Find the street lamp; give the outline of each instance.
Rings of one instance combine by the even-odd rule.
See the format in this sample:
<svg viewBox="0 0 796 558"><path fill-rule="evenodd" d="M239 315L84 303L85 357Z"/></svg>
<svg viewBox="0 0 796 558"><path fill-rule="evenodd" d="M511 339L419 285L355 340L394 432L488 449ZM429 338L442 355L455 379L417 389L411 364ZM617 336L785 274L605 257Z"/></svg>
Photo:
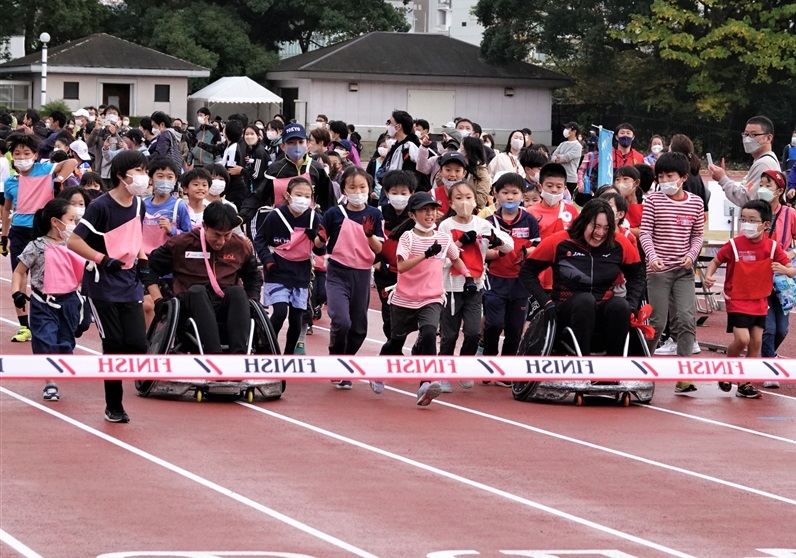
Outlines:
<svg viewBox="0 0 796 558"><path fill-rule="evenodd" d="M39 38L42 45L41 79L41 106L46 105L46 93L47 85L46 87L47 69L47 45L51 38L49 34L45 32L42 32Z"/></svg>

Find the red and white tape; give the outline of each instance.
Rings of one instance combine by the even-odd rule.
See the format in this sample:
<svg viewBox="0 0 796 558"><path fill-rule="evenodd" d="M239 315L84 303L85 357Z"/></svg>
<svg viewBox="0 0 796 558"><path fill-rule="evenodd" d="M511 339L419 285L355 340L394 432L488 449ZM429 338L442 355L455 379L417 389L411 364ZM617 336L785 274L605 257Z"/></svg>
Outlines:
<svg viewBox="0 0 796 558"><path fill-rule="evenodd" d="M560 380L629 381L796 381L796 359L690 358L671 357L645 358L593 357L527 357L379 356L174 355L101 355L97 356L67 355L0 355L0 380L39 379L51 378L155 380L221 380L315 379L418 380L422 379L457 380L553 381Z"/></svg>

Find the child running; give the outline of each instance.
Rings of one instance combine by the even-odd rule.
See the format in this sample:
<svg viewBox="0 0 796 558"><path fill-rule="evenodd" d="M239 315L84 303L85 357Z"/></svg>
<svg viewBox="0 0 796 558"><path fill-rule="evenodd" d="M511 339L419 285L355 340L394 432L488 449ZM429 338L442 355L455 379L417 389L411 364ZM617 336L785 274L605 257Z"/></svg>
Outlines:
<svg viewBox="0 0 796 558"><path fill-rule="evenodd" d="M303 316L307 309L309 284L311 280L313 250L322 251L313 247L319 225L316 213L311 207L313 192L310 180L303 177L294 177L288 184L285 196L288 204L280 204L267 216L263 225L258 229L254 242L257 253L264 266L265 276L263 305L272 307L271 321L277 336L286 318L288 319L288 328L283 354L294 354L302 325Z"/></svg>
<svg viewBox="0 0 796 558"><path fill-rule="evenodd" d="M720 249L715 258L709 263L704 279L706 288L712 288L716 281L713 275L722 264L727 265L724 288L727 313L727 332L733 334L733 341L728 345L727 352L728 357L738 357L745 349L747 358L760 357L768 307L768 298L772 290L774 272L793 278L796 274L796 270L787 255L775 240L764 235L765 231L771 227L772 213L768 203L760 200L746 202L741 210L740 229L742 235L732 239ZM761 394L750 382L743 382L738 385L736 396L747 398L760 398ZM729 392L733 386L730 382L718 382L722 391Z"/></svg>
<svg viewBox="0 0 796 558"><path fill-rule="evenodd" d="M446 307L441 314L440 329L441 335L439 355L453 355L459 335L459 330L463 328L464 338L459 355L475 355L478 348L481 330L483 276L487 249L495 249L500 253L507 254L514 249L514 241L507 233L497 230L487 221L472 214L476 208L476 192L474 186L464 181L454 184L450 191L451 209L454 214L440 223L439 234L450 235L455 244L461 251L460 257L471 274L471 278L465 278L459 270L446 260L443 269L443 282L446 299ZM442 393L452 392L450 382L441 381ZM459 381L460 387L473 388L473 381Z"/></svg>
<svg viewBox="0 0 796 558"><path fill-rule="evenodd" d="M462 277L463 283L472 296L477 296L478 289L474 279L460 257L459 249L448 232L435 231L437 212L440 202L424 191L411 195L407 208L410 219L391 233L393 237L399 236L397 252L397 265L398 279L391 297L392 330L390 338L381 349L380 355L400 355L408 334L419 329L420 355L436 355L436 335L444 302L443 265L446 257ZM422 382L417 394L417 405L426 406L443 391L440 382L427 382ZM384 382L371 381L373 392L382 393L384 389Z"/></svg>
<svg viewBox="0 0 796 558"><path fill-rule="evenodd" d="M365 170L358 167L351 167L343 173L342 180L343 191L347 199L346 204L332 207L324 214L318 236L315 240L316 248L322 248L325 242L329 257L327 272L327 302L330 319L329 354L334 355L353 355L359 350L367 334L367 315L369 306L371 270L375 257L382 249L383 237L381 212L368 204L372 185L372 178ZM350 389L354 386L350 380L335 382L337 389Z"/></svg>
<svg viewBox="0 0 796 558"><path fill-rule="evenodd" d="M65 245L77 222L75 209L66 199L53 199L35 213L33 224L34 240L29 243L19 256L19 262L13 272L11 289L15 307L24 310L26 303L30 301L29 323L32 334L32 354L72 354L75 346L75 334L81 321L82 301L77 292L83 274L84 260L68 250ZM60 397L58 387L54 380L46 380L43 395L44 401L58 401ZM28 274L32 290L30 299L24 292Z"/></svg>

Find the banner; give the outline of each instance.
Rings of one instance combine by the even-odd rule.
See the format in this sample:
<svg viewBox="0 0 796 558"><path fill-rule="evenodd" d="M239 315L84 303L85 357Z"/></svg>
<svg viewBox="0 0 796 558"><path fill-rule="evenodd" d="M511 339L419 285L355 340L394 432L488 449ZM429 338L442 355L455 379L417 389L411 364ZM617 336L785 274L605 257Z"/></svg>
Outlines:
<svg viewBox="0 0 796 558"><path fill-rule="evenodd" d="M596 185L593 185L593 190L595 191L605 184L613 184L613 140L614 132L600 127L599 131L598 158L598 181Z"/></svg>
<svg viewBox="0 0 796 558"><path fill-rule="evenodd" d="M10 355L0 357L0 380L88 379L115 380L201 380L205 381L310 379L314 380L355 379L392 381L447 380L552 381L701 381L796 381L796 359L693 358L669 357L638 358L626 357L544 357L528 356L506 357L402 356L339 356L207 355L90 355Z"/></svg>

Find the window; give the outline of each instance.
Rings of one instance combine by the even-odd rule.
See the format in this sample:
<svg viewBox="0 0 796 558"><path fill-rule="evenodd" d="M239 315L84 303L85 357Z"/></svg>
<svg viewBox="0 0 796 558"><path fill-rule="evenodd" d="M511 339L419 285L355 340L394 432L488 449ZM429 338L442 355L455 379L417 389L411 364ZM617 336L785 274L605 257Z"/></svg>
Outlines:
<svg viewBox="0 0 796 558"><path fill-rule="evenodd" d="M170 102L170 85L157 85L156 83L155 88L154 102Z"/></svg>
<svg viewBox="0 0 796 558"><path fill-rule="evenodd" d="M63 99L79 99L79 82L64 82L64 86Z"/></svg>

